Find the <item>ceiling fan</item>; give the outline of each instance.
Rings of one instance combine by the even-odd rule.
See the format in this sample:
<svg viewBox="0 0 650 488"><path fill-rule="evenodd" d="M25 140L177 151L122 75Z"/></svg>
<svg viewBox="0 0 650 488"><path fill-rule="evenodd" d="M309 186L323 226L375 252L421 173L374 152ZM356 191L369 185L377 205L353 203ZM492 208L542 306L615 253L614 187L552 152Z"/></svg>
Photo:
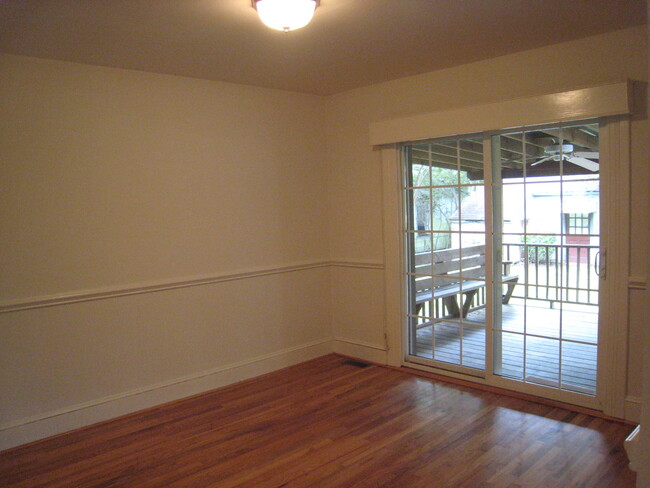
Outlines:
<svg viewBox="0 0 650 488"><path fill-rule="evenodd" d="M556 145L546 146L544 149L545 157L531 164L531 166L535 166L547 161L552 160L558 162L562 160L566 161L586 169L590 171L595 172L599 170L599 162L593 160L595 159L599 159L599 152L574 152L574 146L571 144L563 144L561 145Z"/></svg>

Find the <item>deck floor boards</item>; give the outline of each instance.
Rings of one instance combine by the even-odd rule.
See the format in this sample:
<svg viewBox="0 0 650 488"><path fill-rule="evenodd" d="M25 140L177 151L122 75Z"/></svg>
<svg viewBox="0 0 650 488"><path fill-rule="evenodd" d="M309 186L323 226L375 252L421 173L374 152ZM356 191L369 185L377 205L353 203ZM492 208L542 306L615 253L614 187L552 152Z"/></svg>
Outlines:
<svg viewBox="0 0 650 488"><path fill-rule="evenodd" d="M517 303L503 306L502 347L502 364L501 375L534 383L557 387L585 393L594 393L596 389L598 314L582 310L567 310L561 311L544 306L524 306ZM415 356L480 369L485 368L485 308L469 314L462 325L451 322L439 322L435 324L435 342L432 325L421 327L417 330ZM524 346L524 332L528 335Z"/></svg>

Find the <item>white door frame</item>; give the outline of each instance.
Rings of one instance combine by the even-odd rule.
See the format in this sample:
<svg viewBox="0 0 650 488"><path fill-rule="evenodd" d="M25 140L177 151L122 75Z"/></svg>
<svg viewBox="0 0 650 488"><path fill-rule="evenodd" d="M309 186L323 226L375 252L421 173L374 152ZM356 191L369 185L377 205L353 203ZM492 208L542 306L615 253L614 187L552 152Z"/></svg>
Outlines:
<svg viewBox="0 0 650 488"><path fill-rule="evenodd" d="M602 212L601 248L606 249L607 259L606 279L602 280L601 323L610 325L603 327L599 338L598 395L593 397L517 382L518 391L600 410L606 414L621 418L625 416L625 393L627 372L628 298L629 203L630 127L627 115L631 113L631 87L628 82L528 98L379 122L371 125L371 143L381 146L383 186L383 212L385 314L385 331L388 347L387 364L439 372L451 377L508 389L513 389L513 381L493 375L486 370L486 379L405 363L405 336L406 330L404 262L404 216L401 155L397 143L440 137L551 123L610 117L602 123L601 156L604 161L616 161L616 166L604 164L601 171L601 199L606 202Z"/></svg>

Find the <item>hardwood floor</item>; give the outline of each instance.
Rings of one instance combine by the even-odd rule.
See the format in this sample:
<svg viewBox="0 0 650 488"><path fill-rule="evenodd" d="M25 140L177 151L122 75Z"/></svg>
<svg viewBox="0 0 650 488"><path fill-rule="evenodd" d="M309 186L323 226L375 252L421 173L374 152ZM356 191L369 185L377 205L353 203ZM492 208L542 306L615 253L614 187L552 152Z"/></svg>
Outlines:
<svg viewBox="0 0 650 488"><path fill-rule="evenodd" d="M628 469L622 442L633 428L627 425L488 392L479 391L372 365L363 368L339 356L330 355L241 383L0 453L0 487L428 487L506 488L539 487L559 488L578 487L633 488L635 475Z"/></svg>

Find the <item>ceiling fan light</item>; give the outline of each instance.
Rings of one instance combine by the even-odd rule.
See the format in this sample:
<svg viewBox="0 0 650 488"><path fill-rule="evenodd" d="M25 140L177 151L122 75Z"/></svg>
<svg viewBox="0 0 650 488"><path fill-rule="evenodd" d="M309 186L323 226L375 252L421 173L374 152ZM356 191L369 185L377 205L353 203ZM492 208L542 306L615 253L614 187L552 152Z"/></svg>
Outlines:
<svg viewBox="0 0 650 488"><path fill-rule="evenodd" d="M254 0L255 7L262 22L270 28L286 32L298 29L308 24L311 20L318 2L315 0Z"/></svg>

